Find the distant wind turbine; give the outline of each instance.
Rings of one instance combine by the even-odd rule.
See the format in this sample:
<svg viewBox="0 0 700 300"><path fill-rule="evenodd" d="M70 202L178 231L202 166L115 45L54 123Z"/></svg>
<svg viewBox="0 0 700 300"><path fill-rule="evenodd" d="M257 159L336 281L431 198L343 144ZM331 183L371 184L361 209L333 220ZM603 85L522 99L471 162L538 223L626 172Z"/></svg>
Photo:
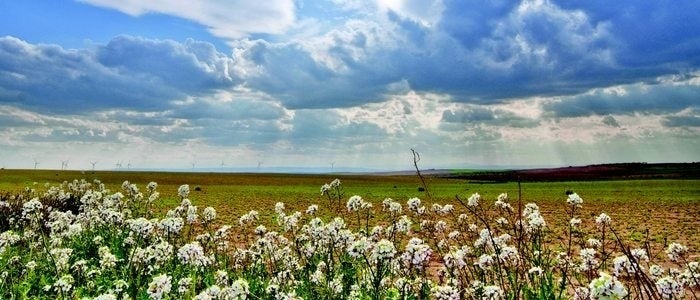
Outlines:
<svg viewBox="0 0 700 300"><path fill-rule="evenodd" d="M194 170L196 165L196 162L192 161L194 162L191 162L192 169Z"/></svg>
<svg viewBox="0 0 700 300"><path fill-rule="evenodd" d="M335 170L334 169L334 166L335 162L331 162L331 171Z"/></svg>
<svg viewBox="0 0 700 300"><path fill-rule="evenodd" d="M121 169L122 167L122 163L123 162L119 161L115 164L115 166L117 169Z"/></svg>
<svg viewBox="0 0 700 300"><path fill-rule="evenodd" d="M61 160L61 170L65 170L68 166L68 162L70 161L67 160Z"/></svg>
<svg viewBox="0 0 700 300"><path fill-rule="evenodd" d="M127 169L129 170L132 165L131 164L130 159L127 164Z"/></svg>
<svg viewBox="0 0 700 300"><path fill-rule="evenodd" d="M92 165L92 169L93 171L95 170L95 166L97 163L97 161L91 161L90 164Z"/></svg>
<svg viewBox="0 0 700 300"><path fill-rule="evenodd" d="M262 161L258 161L257 168L259 171L263 163Z"/></svg>
<svg viewBox="0 0 700 300"><path fill-rule="evenodd" d="M36 158L33 159L34 163L34 168L36 171L38 164L39 166L39 160L38 162Z"/></svg>
<svg viewBox="0 0 700 300"><path fill-rule="evenodd" d="M223 159L220 164L220 168L223 169L225 165L225 163Z"/></svg>

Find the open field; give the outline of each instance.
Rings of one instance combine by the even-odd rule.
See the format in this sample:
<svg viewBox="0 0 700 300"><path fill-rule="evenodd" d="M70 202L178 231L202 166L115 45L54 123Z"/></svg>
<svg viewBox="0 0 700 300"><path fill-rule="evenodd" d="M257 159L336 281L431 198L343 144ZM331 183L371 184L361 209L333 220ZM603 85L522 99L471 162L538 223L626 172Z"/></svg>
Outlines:
<svg viewBox="0 0 700 300"><path fill-rule="evenodd" d="M163 294L172 296L229 299L250 294L252 298L273 299L290 296L296 299L460 299L561 299L576 296L594 300L613 292L619 299L627 294L658 299L696 295L700 281L698 260L700 216L700 179L684 179L525 182L520 185L522 202L518 201L520 184L512 182L475 183L465 178L427 177L428 192L418 190L421 182L417 176L176 173L0 170L0 227L0 265L8 269L0 275L0 298L79 298L84 296L116 299L117 294L139 299L160 299ZM77 178L101 181L108 192L100 185L60 184ZM343 195L331 202L337 186ZM341 182L322 187L337 177ZM65 191L75 193L75 197L66 196ZM315 203L318 209L306 208ZM258 214L245 214L254 209Z"/></svg>
<svg viewBox="0 0 700 300"><path fill-rule="evenodd" d="M433 200L423 192L419 192L420 180L415 176L335 175L331 174L309 175L267 174L179 173L110 171L82 172L76 171L27 170L1 170L0 175L0 191L18 191L27 186L42 189L45 183L56 184L74 179L101 180L111 190L118 191L123 181L127 180L143 188L149 181L157 181L161 197L156 205L162 212L178 205L177 188L182 184L189 184L192 191L190 197L194 204L201 207L212 206L219 212L219 222L235 224L240 216L251 210L258 210L263 220L272 220L275 202L284 202L289 210L304 211L309 204L319 204L322 214L330 214L327 198L320 193L320 186L338 177L343 184L345 196L341 205L352 195L359 195L381 210L381 201L388 197L403 203L410 198L419 197L427 204L438 203L442 204L451 203L460 209L454 195L458 195L463 199L474 193L480 193L485 200L492 202L501 193L507 193L513 199L517 199L519 185L515 182L485 183L474 183L466 179L429 177L428 188ZM700 179L658 179L654 180L565 181L547 182L525 182L521 184L523 202L536 202L540 207L545 218L555 231L564 228L567 221L564 212L565 191L573 190L585 200L581 214L588 217L584 222L592 223L594 217L603 212L611 216L615 226L629 238L640 241L648 228L654 241L663 243L664 239L683 242L697 252L700 248ZM194 190L198 185L202 191ZM379 210L377 217L382 218Z"/></svg>

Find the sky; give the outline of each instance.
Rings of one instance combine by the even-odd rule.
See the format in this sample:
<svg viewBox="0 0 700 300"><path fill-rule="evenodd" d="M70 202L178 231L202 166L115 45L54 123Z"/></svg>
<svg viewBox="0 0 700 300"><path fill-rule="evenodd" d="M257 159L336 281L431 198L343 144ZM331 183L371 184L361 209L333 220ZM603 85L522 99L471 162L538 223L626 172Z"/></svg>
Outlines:
<svg viewBox="0 0 700 300"><path fill-rule="evenodd" d="M700 21L700 2L693 0L659 1L486 0L482 1L427 0L271 0L267 1L215 0L188 1L182 0L28 0L0 2L0 165L5 168L59 168L81 169L135 168L253 168L262 167L404 170L412 168L411 148L421 153L421 168L451 168L561 166L624 162L700 162Z"/></svg>

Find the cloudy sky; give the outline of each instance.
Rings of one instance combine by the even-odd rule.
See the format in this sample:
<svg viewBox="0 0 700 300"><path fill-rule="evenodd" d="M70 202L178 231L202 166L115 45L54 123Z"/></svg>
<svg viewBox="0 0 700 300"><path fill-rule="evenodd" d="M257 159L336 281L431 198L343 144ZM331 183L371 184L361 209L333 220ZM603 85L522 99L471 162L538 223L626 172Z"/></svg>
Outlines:
<svg viewBox="0 0 700 300"><path fill-rule="evenodd" d="M0 164L7 168L33 168L36 159L39 168L61 168L61 160L67 160L72 169L111 168L118 162L141 168L219 167L222 162L228 167L319 167L334 166L394 170L411 168L411 147L422 153L421 167L526 166L558 166L629 161L668 162L700 161L700 2L693 0L661 1L486 0L482 1L422 0L280 0L258 1L232 0L91 0L69 1L28 0L0 2Z"/></svg>

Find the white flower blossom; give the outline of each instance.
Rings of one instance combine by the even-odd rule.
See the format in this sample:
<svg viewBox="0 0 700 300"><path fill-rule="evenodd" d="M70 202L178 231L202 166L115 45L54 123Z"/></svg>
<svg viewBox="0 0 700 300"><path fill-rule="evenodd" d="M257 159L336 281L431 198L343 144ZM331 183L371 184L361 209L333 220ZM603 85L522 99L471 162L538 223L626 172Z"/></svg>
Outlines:
<svg viewBox="0 0 700 300"><path fill-rule="evenodd" d="M189 185L185 184L183 185L181 185L178 189L178 196L183 199L186 199L188 196L190 192Z"/></svg>
<svg viewBox="0 0 700 300"><path fill-rule="evenodd" d="M216 210L212 207L206 207L203 212L203 216L204 222L209 223L213 221L216 217Z"/></svg>
<svg viewBox="0 0 700 300"><path fill-rule="evenodd" d="M165 274L160 274L162 275L155 276L149 284L147 291L148 295L149 295L150 299L158 300L162 299L167 296L170 292L171 288L171 281L172 277Z"/></svg>
<svg viewBox="0 0 700 300"><path fill-rule="evenodd" d="M589 286L589 290L591 299L606 299L604 300L622 299L629 293L622 283L615 278L604 272L600 272L600 276L590 282Z"/></svg>

